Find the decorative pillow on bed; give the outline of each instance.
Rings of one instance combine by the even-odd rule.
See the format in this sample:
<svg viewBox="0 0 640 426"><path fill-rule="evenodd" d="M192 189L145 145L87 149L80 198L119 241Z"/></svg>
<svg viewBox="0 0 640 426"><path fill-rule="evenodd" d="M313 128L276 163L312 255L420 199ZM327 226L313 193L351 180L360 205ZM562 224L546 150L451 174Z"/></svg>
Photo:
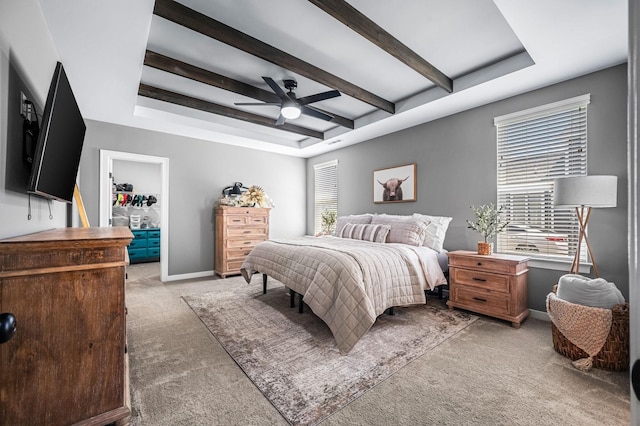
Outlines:
<svg viewBox="0 0 640 426"><path fill-rule="evenodd" d="M345 238L362 240L380 243L384 243L390 230L390 225L375 224L361 224L347 223L343 228L340 237Z"/></svg>
<svg viewBox="0 0 640 426"><path fill-rule="evenodd" d="M369 214L363 214L359 215L355 215L343 216L338 217L336 223L336 227L334 233L335 236L341 236L342 230L347 223L358 224L370 224L372 219L373 215Z"/></svg>
<svg viewBox="0 0 640 426"><path fill-rule="evenodd" d="M425 221L427 224L427 232L422 246L430 247L439 253L443 250L443 245L445 238L446 232L451 221L452 217L433 216L414 213L412 217Z"/></svg>
<svg viewBox="0 0 640 426"><path fill-rule="evenodd" d="M372 219L372 224L385 224L390 225L390 230L386 242L391 243L399 243L417 246L422 246L427 230L427 225L424 221L414 219L410 216L402 216L386 215L375 215Z"/></svg>

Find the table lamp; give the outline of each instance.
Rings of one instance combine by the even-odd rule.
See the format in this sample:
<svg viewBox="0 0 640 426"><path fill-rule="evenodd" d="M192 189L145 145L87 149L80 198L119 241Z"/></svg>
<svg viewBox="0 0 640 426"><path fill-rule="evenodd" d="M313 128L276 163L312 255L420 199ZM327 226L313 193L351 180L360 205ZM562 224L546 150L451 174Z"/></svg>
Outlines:
<svg viewBox="0 0 640 426"><path fill-rule="evenodd" d="M596 277L599 277L599 272L588 239L586 232L586 228L591 212L591 208L597 208L616 207L617 201L617 176L594 175L592 176L585 176L562 178L554 179L554 206L560 208L575 207L580 227L577 249L571 267L570 273L577 273L579 269L579 263L582 239L584 238L593 266Z"/></svg>

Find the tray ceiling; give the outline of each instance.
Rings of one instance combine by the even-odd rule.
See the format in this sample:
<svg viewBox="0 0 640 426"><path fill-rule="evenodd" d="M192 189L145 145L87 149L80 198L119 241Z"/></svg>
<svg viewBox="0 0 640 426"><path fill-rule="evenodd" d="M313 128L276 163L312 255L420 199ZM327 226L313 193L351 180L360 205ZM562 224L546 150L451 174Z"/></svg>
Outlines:
<svg viewBox="0 0 640 426"><path fill-rule="evenodd" d="M78 0L58 0L56 8L49 2L40 3L77 95L84 114L89 118L306 157L394 131L538 87L620 63L626 59L626 2L568 1L559 6L553 0L515 5L510 1L474 0L441 1L409 0L399 3L358 0L271 0L196 0L116 1L122 8L119 15L113 12L119 5L86 7ZM240 106L236 103L281 102L262 77L271 77L284 91L283 79L296 80L295 94L298 98L337 89L341 96L307 105L335 118L328 121L305 115L276 126L280 111L279 105ZM126 60L127 73L105 61L102 69L94 65L95 53L82 57L82 41L72 38L68 28L77 26L61 13L61 4L95 25L84 30L97 49L115 33L108 20L126 14L115 41L121 48L120 61ZM120 73L127 91L121 100L126 109L112 114L91 105L83 68L99 69L108 86L114 76L109 74L111 67ZM573 34L577 23L593 24L592 31ZM587 49L582 38L590 39L594 46Z"/></svg>

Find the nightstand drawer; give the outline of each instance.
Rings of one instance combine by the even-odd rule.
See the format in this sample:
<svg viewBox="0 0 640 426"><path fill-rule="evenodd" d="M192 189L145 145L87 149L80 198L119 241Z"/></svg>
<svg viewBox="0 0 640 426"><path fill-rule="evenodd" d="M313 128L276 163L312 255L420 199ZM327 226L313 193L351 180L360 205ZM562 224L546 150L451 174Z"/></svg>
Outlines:
<svg viewBox="0 0 640 426"><path fill-rule="evenodd" d="M486 256L483 258L478 258L454 256L450 258L449 266L456 266L473 269L482 269L483 271L490 272L504 273L506 274L511 272L511 267L509 263L503 261L491 259Z"/></svg>
<svg viewBox="0 0 640 426"><path fill-rule="evenodd" d="M454 288L452 298L458 306L474 311L491 315L507 315L511 314L509 307L509 296L502 294L488 292L464 286L459 286Z"/></svg>
<svg viewBox="0 0 640 426"><path fill-rule="evenodd" d="M506 293L510 291L509 287L510 277L506 275L494 274L481 271L455 268L449 268L452 274L456 283L462 285L477 287L491 291Z"/></svg>

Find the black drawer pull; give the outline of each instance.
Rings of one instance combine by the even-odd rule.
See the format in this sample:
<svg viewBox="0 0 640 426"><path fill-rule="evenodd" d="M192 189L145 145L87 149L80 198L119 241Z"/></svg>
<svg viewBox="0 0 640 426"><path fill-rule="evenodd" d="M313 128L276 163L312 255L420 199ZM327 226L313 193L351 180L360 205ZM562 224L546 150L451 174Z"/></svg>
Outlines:
<svg viewBox="0 0 640 426"><path fill-rule="evenodd" d="M250 230L246 230L242 233L247 234L251 233L251 231Z"/></svg>
<svg viewBox="0 0 640 426"><path fill-rule="evenodd" d="M477 262L477 266L481 266L483 264L481 262Z"/></svg>
<svg viewBox="0 0 640 426"><path fill-rule="evenodd" d="M476 281L486 282L488 280L484 279L475 277L472 279Z"/></svg>
<svg viewBox="0 0 640 426"><path fill-rule="evenodd" d="M488 302L486 301L488 300L477 297L473 297L473 301L474 300L482 302Z"/></svg>

